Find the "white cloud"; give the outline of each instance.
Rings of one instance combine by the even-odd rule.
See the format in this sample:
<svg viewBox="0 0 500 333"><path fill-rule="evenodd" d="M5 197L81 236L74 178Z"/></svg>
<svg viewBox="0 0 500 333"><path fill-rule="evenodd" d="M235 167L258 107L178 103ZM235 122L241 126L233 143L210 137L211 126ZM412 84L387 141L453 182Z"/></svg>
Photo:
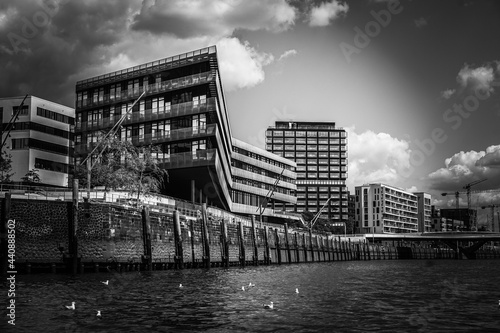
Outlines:
<svg viewBox="0 0 500 333"><path fill-rule="evenodd" d="M419 18L415 20L414 19L414 23L417 28L421 28L427 25L428 24L427 20L423 17L421 17Z"/></svg>
<svg viewBox="0 0 500 333"><path fill-rule="evenodd" d="M224 85L225 91L230 91L238 89L252 87L262 82L265 77L263 67L274 61L274 56L270 54L259 52L254 48L250 46L248 42L241 43L237 38L224 38L218 42L217 47L218 51L221 75Z"/></svg>
<svg viewBox="0 0 500 333"><path fill-rule="evenodd" d="M409 188L405 189L405 191L412 192L412 193L415 192L419 192L418 188L414 185L410 186Z"/></svg>
<svg viewBox="0 0 500 333"><path fill-rule="evenodd" d="M445 191L454 191L459 190L467 184L480 179L487 179L487 181L478 184L478 188L496 188L500 187L500 145L488 147L485 151L481 151L477 152L473 150L466 152L462 151L445 160L445 167L439 169L433 172L428 175L428 180L432 188Z"/></svg>
<svg viewBox="0 0 500 333"><path fill-rule="evenodd" d="M455 94L456 90L454 89L448 89L446 90L441 92L441 97L445 99L448 99Z"/></svg>
<svg viewBox="0 0 500 333"><path fill-rule="evenodd" d="M297 51L294 49L293 49L285 51L283 54L282 53L278 59L278 61L280 61L286 58L297 54Z"/></svg>
<svg viewBox="0 0 500 333"><path fill-rule="evenodd" d="M342 3L336 0L331 1L333 2L323 2L318 6L311 9L309 20L309 26L325 26L329 25L330 21L334 20L342 15L344 15L348 12L349 8L348 3Z"/></svg>
<svg viewBox="0 0 500 333"><path fill-rule="evenodd" d="M134 18L132 28L138 30L145 30L157 34L165 33L174 35L180 38L187 38L205 36L211 36L226 37L231 35L235 29L260 30L260 29L278 32L289 29L294 23L297 15L296 9L284 0L255 0L251 1L239 0L217 0L213 1L197 0L173 0L171 1L144 1L141 10Z"/></svg>
<svg viewBox="0 0 500 333"><path fill-rule="evenodd" d="M395 186L401 186L405 179L403 176L410 166L410 154L409 143L404 140L397 139L386 133L375 133L372 131L366 131L360 134L356 133L354 127L346 128L348 135L349 167L349 176L347 182L348 188L352 189L356 186L366 183L379 182Z"/></svg>
<svg viewBox="0 0 500 333"><path fill-rule="evenodd" d="M458 73L457 78L458 83L462 89L479 90L483 92L488 95L494 91L492 84L495 78L495 70L492 66L492 64L487 64L480 67L474 68L471 67L467 64L465 64Z"/></svg>

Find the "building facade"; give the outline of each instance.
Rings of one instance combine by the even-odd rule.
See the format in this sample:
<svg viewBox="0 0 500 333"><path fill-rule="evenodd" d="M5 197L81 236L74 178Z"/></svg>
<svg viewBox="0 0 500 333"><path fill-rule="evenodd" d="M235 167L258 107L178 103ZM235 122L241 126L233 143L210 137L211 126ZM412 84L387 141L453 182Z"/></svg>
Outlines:
<svg viewBox="0 0 500 333"><path fill-rule="evenodd" d="M449 209L445 209L441 208L440 211L441 217L457 221L462 221L462 229L469 231L471 231L471 228L474 224L477 214L477 210L473 209L464 208L454 209L453 208ZM452 228L460 227L460 226L455 226Z"/></svg>
<svg viewBox="0 0 500 333"><path fill-rule="evenodd" d="M344 129L336 127L334 122L300 122L276 121L275 126L267 128L266 135L266 150L295 162L297 177L296 183L297 189L297 200L295 204L291 203L287 205L286 210L300 213L306 211L316 214L324 207L320 216L333 222L346 222L348 218L348 192L345 183L347 176L347 134Z"/></svg>
<svg viewBox="0 0 500 333"><path fill-rule="evenodd" d="M190 200L206 202L230 211L231 207L231 154L232 150L231 133L218 65L216 49L214 46L167 58L77 82L76 87L76 121L75 146L78 164L96 145L101 132L109 131L121 117L129 112L117 134L123 140L129 140L134 146L151 145L161 147L157 157L162 167L169 171L169 182L166 194ZM145 95L129 110L144 91Z"/></svg>
<svg viewBox="0 0 500 333"><path fill-rule="evenodd" d="M153 145L159 147L160 152L156 156L162 168L168 170L169 180L164 194L194 202L205 202L229 211L259 215L255 211L282 168L286 170L271 200L272 204L295 203L295 164L277 156L237 140L232 137L219 68L216 46L205 48L80 81L76 85L76 122L75 147L78 163L97 146L101 133L109 131L123 116L127 116L117 134L123 140L128 140L135 146ZM267 217L272 217L271 211L266 210Z"/></svg>
<svg viewBox="0 0 500 333"><path fill-rule="evenodd" d="M365 233L414 233L418 232L418 199L416 195L396 187L383 184L367 184L355 187L355 194L356 218L360 232Z"/></svg>
<svg viewBox="0 0 500 333"><path fill-rule="evenodd" d="M418 232L427 232L431 231L431 218L432 214L431 207L431 202L432 198L429 193L421 192L413 192L417 196L418 204Z"/></svg>
<svg viewBox="0 0 500 333"><path fill-rule="evenodd" d="M40 178L39 185L50 186L67 187L69 175L73 169L73 143L75 116L75 112L73 108L33 96L28 96L24 101L17 120L13 122L10 133L6 132L9 123L25 97L0 98L0 111L2 122L2 141L6 139L3 149L12 156L12 169L14 174L11 180L18 183L31 169L36 169Z"/></svg>
<svg viewBox="0 0 500 333"><path fill-rule="evenodd" d="M269 152L234 138L233 137L232 168L233 183L232 186L232 212L245 215L258 215L263 217L263 221L276 222L283 218L294 218L286 212L286 204L296 204L296 184L295 186L296 176L295 169L296 165L293 161L283 158Z"/></svg>

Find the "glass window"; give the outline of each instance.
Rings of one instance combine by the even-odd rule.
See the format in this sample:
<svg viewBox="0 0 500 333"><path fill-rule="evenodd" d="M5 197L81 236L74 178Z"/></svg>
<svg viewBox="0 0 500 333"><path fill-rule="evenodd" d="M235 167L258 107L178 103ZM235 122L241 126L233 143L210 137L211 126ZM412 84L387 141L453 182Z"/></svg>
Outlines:
<svg viewBox="0 0 500 333"><path fill-rule="evenodd" d="M306 136L306 132L304 131L296 131L296 137L304 137Z"/></svg>
<svg viewBox="0 0 500 333"><path fill-rule="evenodd" d="M284 133L286 137L293 137L294 135L294 131L285 131L285 133Z"/></svg>

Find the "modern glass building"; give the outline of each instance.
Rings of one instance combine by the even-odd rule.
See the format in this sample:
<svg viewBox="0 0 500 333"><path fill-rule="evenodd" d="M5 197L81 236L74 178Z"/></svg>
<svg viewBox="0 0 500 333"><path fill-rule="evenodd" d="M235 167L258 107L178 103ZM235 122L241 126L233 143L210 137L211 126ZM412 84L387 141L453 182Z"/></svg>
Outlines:
<svg viewBox="0 0 500 333"><path fill-rule="evenodd" d="M73 108L33 96L28 96L24 101L17 120L13 122L10 133L5 132L12 117L18 109L24 97L0 98L0 118L2 122L2 141L9 135L5 142L3 149L12 156L12 170L14 174L11 180L18 183L31 169L36 169L40 178L39 185L64 187L68 187L68 178L73 166L73 134L75 118L75 112Z"/></svg>
<svg viewBox="0 0 500 333"><path fill-rule="evenodd" d="M287 171L284 179L279 185L274 198L276 202L294 202L295 164L272 154L260 152L256 148L232 138L230 124L219 70L216 46L205 48L80 81L76 85L76 123L75 146L78 164L96 146L100 134L109 131L141 95L145 94L134 106L117 133L122 140L128 140L136 146L153 145L161 147L157 156L163 168L169 171L169 181L165 194L195 202L204 202L231 211L256 214L253 210L240 205L257 206L256 202L265 198L264 191L269 188L269 183L284 167Z"/></svg>
<svg viewBox="0 0 500 333"><path fill-rule="evenodd" d="M316 214L324 206L321 217L336 222L346 222L348 218L348 191L345 182L347 178L347 134L345 130L335 126L335 122L306 122L276 121L274 127L269 127L266 132L266 150L295 162L297 177L296 183L297 189L297 203L286 204L286 210L300 213L306 211Z"/></svg>

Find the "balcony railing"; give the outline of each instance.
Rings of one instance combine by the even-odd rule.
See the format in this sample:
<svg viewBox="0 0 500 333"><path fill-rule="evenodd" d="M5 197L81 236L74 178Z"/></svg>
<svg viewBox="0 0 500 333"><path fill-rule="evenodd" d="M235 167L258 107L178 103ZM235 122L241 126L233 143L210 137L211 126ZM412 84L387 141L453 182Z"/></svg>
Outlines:
<svg viewBox="0 0 500 333"><path fill-rule="evenodd" d="M216 111L216 97L212 97L207 99L206 103L195 105L192 101L171 105L169 109L160 110L153 111L153 109L148 109L141 112L136 112L130 113L130 116L124 120L123 125L126 125L139 122L143 122L155 120L161 120L172 117L191 115L207 112L212 112ZM121 117L121 115L96 120L77 123L75 127L76 131L100 130L112 127Z"/></svg>
<svg viewBox="0 0 500 333"><path fill-rule="evenodd" d="M215 135L216 131L216 124L210 124L203 127L190 127L167 131L160 133L140 135L133 136L126 139L134 145L152 144L178 140L195 138ZM91 143L75 145L75 154L79 155L88 153L97 146L100 142L93 142Z"/></svg>
<svg viewBox="0 0 500 333"><path fill-rule="evenodd" d="M112 96L110 94L106 94L99 97L94 101L91 99L77 100L76 108L81 109L105 105L106 104L129 100L139 97L144 91L148 94L155 93L159 93L205 83L212 82L214 78L211 72L205 72L170 80L163 81L160 83L155 83L135 88L137 89L123 90L118 95Z"/></svg>

